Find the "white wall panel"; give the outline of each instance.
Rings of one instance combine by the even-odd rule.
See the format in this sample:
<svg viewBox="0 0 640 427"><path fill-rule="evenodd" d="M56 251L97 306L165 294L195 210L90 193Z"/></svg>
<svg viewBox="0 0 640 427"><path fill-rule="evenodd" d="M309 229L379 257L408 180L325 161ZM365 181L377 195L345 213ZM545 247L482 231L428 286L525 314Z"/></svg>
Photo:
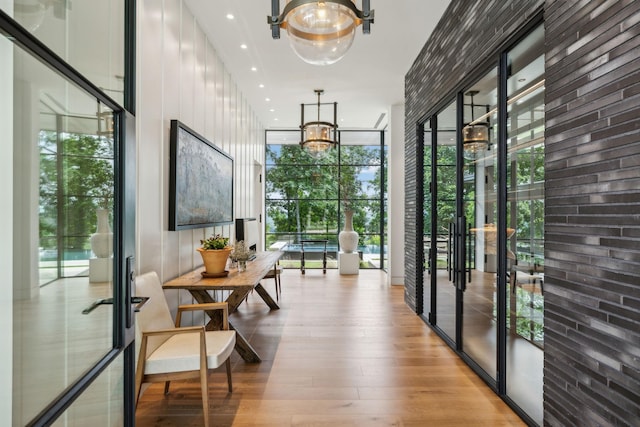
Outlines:
<svg viewBox="0 0 640 427"><path fill-rule="evenodd" d="M178 276L181 265L177 262L180 242L179 233L168 231L169 154L169 132L171 119L180 119L180 92L178 83L180 78L180 39L181 17L180 0L165 0L163 4L163 31L161 44L163 49L162 60L155 63L147 64L147 71L143 74L138 72L137 81L147 78L148 73L162 73L162 86L161 90L163 94L162 139L158 141L158 148L162 153L162 161L159 167L163 170L162 177L149 189L138 187L138 193L151 191L163 200L162 207L159 213L162 218L161 227L155 231L155 235L162 240L162 257L152 269L158 272L160 279ZM155 49L159 40L145 37L144 33L140 37L147 46L140 46L139 50L150 49ZM138 223L144 221L147 214L147 207L141 205L137 213ZM139 100L138 111L142 111L146 108L147 100L143 98ZM139 155L139 165L145 162L146 153L142 151ZM137 243L138 247L145 245L145 239ZM142 250L141 257L145 256L146 251ZM155 0L148 0L154 3L160 3ZM166 263L165 260L174 260ZM140 17L143 22L145 17ZM155 167L152 163L149 167Z"/></svg>
<svg viewBox="0 0 640 427"><path fill-rule="evenodd" d="M13 345L13 249L12 245L5 244L0 247L0 267L4 278L0 294L0 322L2 326L0 338L0 345L4 350L0 355L0 425L12 425ZM0 91L3 95L0 99L0 145L3 155L0 159L0 180L3 184L0 188L0 199L6 201L13 201L13 140L13 44L4 37L0 42L0 63L4 64L0 68ZM6 208L0 209L0 219L3 224L14 224L13 209ZM13 227L2 227L0 238L3 242L13 242ZM0 0L0 8L12 14L13 8L11 0Z"/></svg>
<svg viewBox="0 0 640 427"><path fill-rule="evenodd" d="M196 24L193 16L181 1L180 58L178 62L180 73L179 80L176 80L180 89L179 97L180 103L180 107L179 118L183 123L197 132L198 130L195 124L194 104L195 82L195 67L196 63L195 52L195 30ZM180 272L190 269L195 260L194 253L194 247L201 234L201 230L186 230L177 232L179 236L178 256ZM189 303L191 299L183 299L181 303ZM184 293L183 297L188 294Z"/></svg>
<svg viewBox="0 0 640 427"><path fill-rule="evenodd" d="M395 285L404 285L404 248L404 233L404 200L405 196L404 185L404 180L399 178L404 177L404 105L395 105L391 107L390 117L390 130L388 169L388 230L389 238L388 247L393 249L388 252L388 283Z"/></svg>
<svg viewBox="0 0 640 427"><path fill-rule="evenodd" d="M203 264L195 249L200 245L200 239L218 233L232 237L233 226L225 226L176 232L168 231L169 131L171 119L178 119L232 156L236 166L235 208L246 209L252 202L251 170L247 165L264 162L264 130L243 95L225 68L215 49L215 41L208 40L191 13L180 0L144 0L139 15L139 42L137 127L138 137L138 200L137 213L138 223L137 244L139 273L156 270L164 282ZM179 300L189 299L187 294L168 294L173 309Z"/></svg>
<svg viewBox="0 0 640 427"><path fill-rule="evenodd" d="M137 241L144 241L145 257L137 256L138 261L137 270L147 271L162 263L162 234L158 235L158 231L163 229L164 192L163 181L164 157L163 142L163 110L162 73L157 70L157 64L161 64L163 56L163 34L162 3L152 0L147 0L141 3L142 13L147 19L138 23L138 31L150 42L156 42L156 49L139 49L137 70L144 78L138 80L138 98L145 100L144 108L137 108L137 123L138 133L137 142L139 158L144 158L143 162L138 162L138 188L145 190L137 193L137 209L144 205L145 219L137 224Z"/></svg>
<svg viewBox="0 0 640 427"><path fill-rule="evenodd" d="M192 128L199 129L199 133L204 135L206 130L205 126L206 120L205 102L206 78L206 37L203 31L196 25L194 27L194 77L193 82L194 84L192 97L193 101L193 117ZM194 24L197 22L193 19Z"/></svg>
<svg viewBox="0 0 640 427"><path fill-rule="evenodd" d="M216 145L215 128L215 96L216 62L215 51L207 42L205 51L206 61L205 77L206 83L205 91L204 110L205 116L204 135Z"/></svg>

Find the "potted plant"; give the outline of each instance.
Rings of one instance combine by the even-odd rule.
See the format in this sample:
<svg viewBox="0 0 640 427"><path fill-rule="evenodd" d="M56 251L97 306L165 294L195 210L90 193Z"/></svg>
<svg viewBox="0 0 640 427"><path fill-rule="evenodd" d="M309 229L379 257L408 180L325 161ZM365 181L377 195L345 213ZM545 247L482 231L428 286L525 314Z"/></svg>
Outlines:
<svg viewBox="0 0 640 427"><path fill-rule="evenodd" d="M230 255L231 259L238 262L238 271L244 271L246 268L246 262L250 259L254 252L246 246L245 241L241 240L235 243Z"/></svg>
<svg viewBox="0 0 640 427"><path fill-rule="evenodd" d="M206 274L219 274L224 273L228 257L232 249L229 245L229 238L217 234L201 241L201 247L197 249L201 254L205 268Z"/></svg>

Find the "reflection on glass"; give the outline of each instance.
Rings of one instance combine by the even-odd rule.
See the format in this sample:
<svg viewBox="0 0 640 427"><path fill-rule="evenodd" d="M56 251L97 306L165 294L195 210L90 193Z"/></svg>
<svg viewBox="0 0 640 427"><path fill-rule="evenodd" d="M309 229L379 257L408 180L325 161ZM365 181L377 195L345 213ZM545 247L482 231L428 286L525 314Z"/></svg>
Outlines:
<svg viewBox="0 0 640 427"><path fill-rule="evenodd" d="M456 216L456 105L455 100L436 116L437 127L436 131L436 154L435 172L436 176L434 185L436 210L435 216L436 226L436 309L437 317L436 324L451 340L456 341L456 289L453 281L454 277L454 255L455 251L453 229Z"/></svg>
<svg viewBox="0 0 640 427"><path fill-rule="evenodd" d="M483 128L486 133L475 139L470 154L468 147L462 146L465 151L463 173L464 177L463 208L467 226L465 231L466 249L466 288L463 300L463 351L475 360L489 376L496 379L497 355L497 312L496 283L497 261L497 228L495 224L497 217L497 130L497 69L494 68L465 92L463 109L465 122Z"/></svg>
<svg viewBox="0 0 640 427"><path fill-rule="evenodd" d="M49 48L80 72L87 76L112 98L121 104L123 103L124 75L124 0L86 0L80 1L60 0L15 0L13 3L15 19Z"/></svg>
<svg viewBox="0 0 640 427"><path fill-rule="evenodd" d="M424 123L424 134L423 139L424 143L423 160L423 230L423 252L424 256L423 271L423 311L426 315L431 312L431 281L437 267L437 263L433 263L432 259L438 250L438 242L432 240L432 221L433 191L431 183L432 177L432 158L433 148L432 143L431 120Z"/></svg>
<svg viewBox="0 0 640 427"><path fill-rule="evenodd" d="M507 394L535 420L542 426L542 389L544 336L543 328L544 236L544 33L541 25L508 53L508 62L512 64L507 84L508 89L507 170L507 227L515 230L514 236L507 242L509 251L513 256L508 259L508 291L507 378Z"/></svg>
<svg viewBox="0 0 640 427"><path fill-rule="evenodd" d="M81 426L120 427L124 425L123 391L123 376L124 368L123 357L122 353L116 360L111 363L108 367L58 419L51 426L58 427ZM96 402L101 402L97 406Z"/></svg>
<svg viewBox="0 0 640 427"><path fill-rule="evenodd" d="M17 193L39 195L16 204L15 209L25 215L14 215L15 236L26 236L14 256L26 260L13 276L18 278L14 284L13 417L16 425L24 425L103 357L113 346L113 305L100 305L87 316L82 312L96 300L113 297L113 237L110 230L113 213L114 179L113 133L108 130L113 114L97 101L19 49L14 47L14 109L21 117L14 127L14 149L21 164L14 172ZM92 238L102 231L103 241L92 245ZM105 113L101 119L97 112Z"/></svg>

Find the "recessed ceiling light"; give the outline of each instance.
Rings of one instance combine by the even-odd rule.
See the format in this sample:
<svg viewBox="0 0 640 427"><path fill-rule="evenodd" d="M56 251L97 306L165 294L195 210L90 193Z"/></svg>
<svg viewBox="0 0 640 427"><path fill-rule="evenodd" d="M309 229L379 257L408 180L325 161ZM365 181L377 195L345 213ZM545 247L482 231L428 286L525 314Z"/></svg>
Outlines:
<svg viewBox="0 0 640 427"><path fill-rule="evenodd" d="M278 121L279 119L278 118L274 118L274 121Z"/></svg>
<svg viewBox="0 0 640 427"><path fill-rule="evenodd" d="M275 109L272 108L268 111L272 112L275 112Z"/></svg>
<svg viewBox="0 0 640 427"><path fill-rule="evenodd" d="M264 88L264 84L259 84L259 88Z"/></svg>
<svg viewBox="0 0 640 427"><path fill-rule="evenodd" d="M227 19L232 20L234 19L234 15L230 13L229 12L226 16Z"/></svg>
<svg viewBox="0 0 640 427"><path fill-rule="evenodd" d="M255 71L253 72L257 71L257 68L256 67L251 67L251 71Z"/></svg>
<svg viewBox="0 0 640 427"><path fill-rule="evenodd" d="M241 44L240 47L242 49L246 49L249 47L245 44Z"/></svg>
<svg viewBox="0 0 640 427"><path fill-rule="evenodd" d="M267 97L266 99L265 97L265 101L267 102L270 102L271 100L271 99Z"/></svg>

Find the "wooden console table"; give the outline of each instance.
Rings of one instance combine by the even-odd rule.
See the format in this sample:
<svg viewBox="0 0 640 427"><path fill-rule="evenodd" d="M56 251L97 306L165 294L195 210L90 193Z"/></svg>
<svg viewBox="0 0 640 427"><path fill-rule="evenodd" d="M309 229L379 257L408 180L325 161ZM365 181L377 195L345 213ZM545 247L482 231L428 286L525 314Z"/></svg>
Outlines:
<svg viewBox="0 0 640 427"><path fill-rule="evenodd" d="M224 290L232 291L226 299L229 309L229 313L234 313L251 290L255 289L258 294L272 310L280 308L260 283L265 276L273 267L284 253L280 251L257 252L255 259L247 263L247 270L239 273L235 268L229 272L228 276L220 278L205 278L200 274L204 271L204 267L199 268L167 282L163 284L163 289L186 289L198 303L205 303L216 302L209 291ZM229 326L236 331L236 350L246 362L260 362L261 358L240 332L232 324L230 319ZM222 318L219 310L207 311L210 320L206 326L207 331L220 329Z"/></svg>

